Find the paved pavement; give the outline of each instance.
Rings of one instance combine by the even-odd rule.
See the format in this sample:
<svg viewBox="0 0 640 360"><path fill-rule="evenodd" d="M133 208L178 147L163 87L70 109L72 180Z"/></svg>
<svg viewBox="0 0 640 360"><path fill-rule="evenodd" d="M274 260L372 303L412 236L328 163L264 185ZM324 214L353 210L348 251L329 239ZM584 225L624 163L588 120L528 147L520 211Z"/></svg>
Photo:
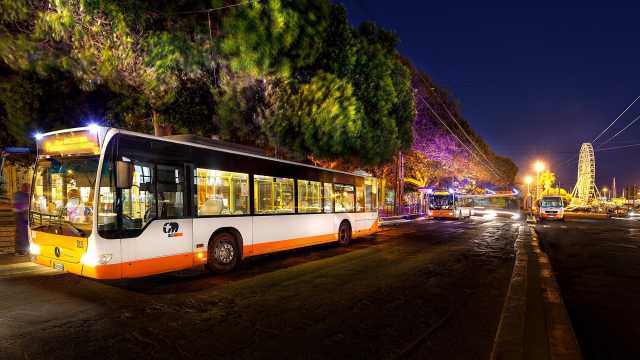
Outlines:
<svg viewBox="0 0 640 360"><path fill-rule="evenodd" d="M236 272L223 276L197 272L183 272L124 282L98 282L24 263L0 265L0 347L3 359L104 358L367 358L485 359L489 357L513 266L513 243L522 224L501 220L474 219L469 221L440 221L424 220L387 227L384 231L358 241L346 248L328 245L260 257L247 262Z"/></svg>
<svg viewBox="0 0 640 360"><path fill-rule="evenodd" d="M585 359L640 359L640 347L637 342L640 337L640 222L620 219L600 220L583 220L572 220L565 223L546 223L536 226L543 248L548 254L559 284L562 295Z"/></svg>

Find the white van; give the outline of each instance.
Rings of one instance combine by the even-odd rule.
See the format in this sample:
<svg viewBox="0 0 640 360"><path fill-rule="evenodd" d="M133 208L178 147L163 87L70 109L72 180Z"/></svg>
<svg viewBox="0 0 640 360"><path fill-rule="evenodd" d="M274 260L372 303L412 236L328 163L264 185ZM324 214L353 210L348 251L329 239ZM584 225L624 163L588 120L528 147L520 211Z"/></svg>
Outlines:
<svg viewBox="0 0 640 360"><path fill-rule="evenodd" d="M562 197L558 196L544 196L539 202L538 218L542 221L552 219L564 221L564 205Z"/></svg>

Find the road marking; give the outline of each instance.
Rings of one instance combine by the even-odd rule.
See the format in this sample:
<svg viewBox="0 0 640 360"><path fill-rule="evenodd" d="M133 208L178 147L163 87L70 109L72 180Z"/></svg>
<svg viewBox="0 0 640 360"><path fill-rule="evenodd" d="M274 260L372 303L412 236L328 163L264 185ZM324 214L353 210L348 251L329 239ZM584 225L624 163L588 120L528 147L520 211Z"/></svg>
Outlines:
<svg viewBox="0 0 640 360"><path fill-rule="evenodd" d="M564 225L559 226L564 229L568 228L568 226Z"/></svg>

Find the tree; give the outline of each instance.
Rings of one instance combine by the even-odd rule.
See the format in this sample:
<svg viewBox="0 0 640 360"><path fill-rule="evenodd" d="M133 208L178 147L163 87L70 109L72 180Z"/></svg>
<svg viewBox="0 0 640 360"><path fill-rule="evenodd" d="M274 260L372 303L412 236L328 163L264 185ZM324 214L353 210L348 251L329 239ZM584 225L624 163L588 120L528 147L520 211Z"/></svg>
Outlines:
<svg viewBox="0 0 640 360"><path fill-rule="evenodd" d="M263 2L253 2L245 6L239 7L234 10L231 16L226 17L223 22L223 31L224 35L220 44L220 49L227 59L230 67L234 72L244 72L254 77L263 79L275 76L287 77L296 69L307 66L315 62L322 49L322 42L317 40L326 33L331 3L327 1L299 0L294 1L278 0L267 0Z"/></svg>
<svg viewBox="0 0 640 360"><path fill-rule="evenodd" d="M305 156L311 155L329 159L353 156L354 152L358 150L353 141L360 135L364 119L361 106L354 96L352 84L329 73L319 73L307 84L302 84L297 90L285 86L276 114L267 124L268 131L272 136L278 146L283 146L298 154Z"/></svg>
<svg viewBox="0 0 640 360"><path fill-rule="evenodd" d="M110 110L110 104L103 99L110 97L114 102L121 100L118 96L101 87L97 88L94 92L88 93L77 87L77 84L62 73L52 71L47 78L41 78L38 74L30 72L0 74L0 110L0 120L4 126L1 129L3 133L1 146L27 146L32 144L32 136L35 132L47 129L83 126L99 117L106 117Z"/></svg>
<svg viewBox="0 0 640 360"><path fill-rule="evenodd" d="M372 24L365 23L355 32L348 23L343 8L326 1L272 1L240 8L224 21L224 35L221 47L233 72L245 72L263 82L261 98L257 111L277 147L289 151L294 157L334 157L345 153L365 166L378 165L390 160L399 149L409 149L412 139L411 126L415 112L415 103L412 92L409 72L397 57L395 36ZM324 114L341 109L348 110L341 119L350 119L355 122L334 124L345 131L336 134L332 142L325 141L329 134L320 136L316 126L300 134L300 139L292 140L293 131L304 131L301 120L296 118L297 112L311 115L317 112ZM321 85L330 78L336 81L335 88L329 89L329 84ZM283 110L288 106L296 106L295 111Z"/></svg>
<svg viewBox="0 0 640 360"><path fill-rule="evenodd" d="M92 90L103 84L117 92L131 95L143 94L157 133L168 122L163 111L178 98L185 82L195 80L208 81L207 71L213 45L209 37L197 36L202 29L193 30L194 34L178 31L180 27L157 21L145 2L139 1L57 1L49 3L18 0L14 2L3 1L1 5L0 26L3 34L0 38L0 55L5 63L17 71L31 71L45 76L54 68L74 76L81 88ZM156 11L170 11L174 5L162 3ZM181 22L177 16L171 23ZM189 4L199 5L197 1Z"/></svg>
<svg viewBox="0 0 640 360"><path fill-rule="evenodd" d="M548 170L544 170L546 171L541 172L538 177L538 186L539 186L545 191L552 189L556 182L556 174Z"/></svg>
<svg viewBox="0 0 640 360"><path fill-rule="evenodd" d="M542 191L541 196L561 196L565 205L571 204L573 198L572 197L570 193L566 190L562 188L549 188Z"/></svg>

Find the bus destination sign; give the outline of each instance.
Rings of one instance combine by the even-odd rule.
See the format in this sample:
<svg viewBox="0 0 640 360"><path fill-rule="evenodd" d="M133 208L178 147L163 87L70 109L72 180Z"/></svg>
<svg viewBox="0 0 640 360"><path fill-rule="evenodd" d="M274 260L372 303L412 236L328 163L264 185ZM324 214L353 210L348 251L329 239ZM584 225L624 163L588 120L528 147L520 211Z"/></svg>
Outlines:
<svg viewBox="0 0 640 360"><path fill-rule="evenodd" d="M76 131L53 134L46 136L38 142L38 153L42 155L56 155L60 156L69 155L99 155L100 149L97 135L85 130L79 130L81 131Z"/></svg>

